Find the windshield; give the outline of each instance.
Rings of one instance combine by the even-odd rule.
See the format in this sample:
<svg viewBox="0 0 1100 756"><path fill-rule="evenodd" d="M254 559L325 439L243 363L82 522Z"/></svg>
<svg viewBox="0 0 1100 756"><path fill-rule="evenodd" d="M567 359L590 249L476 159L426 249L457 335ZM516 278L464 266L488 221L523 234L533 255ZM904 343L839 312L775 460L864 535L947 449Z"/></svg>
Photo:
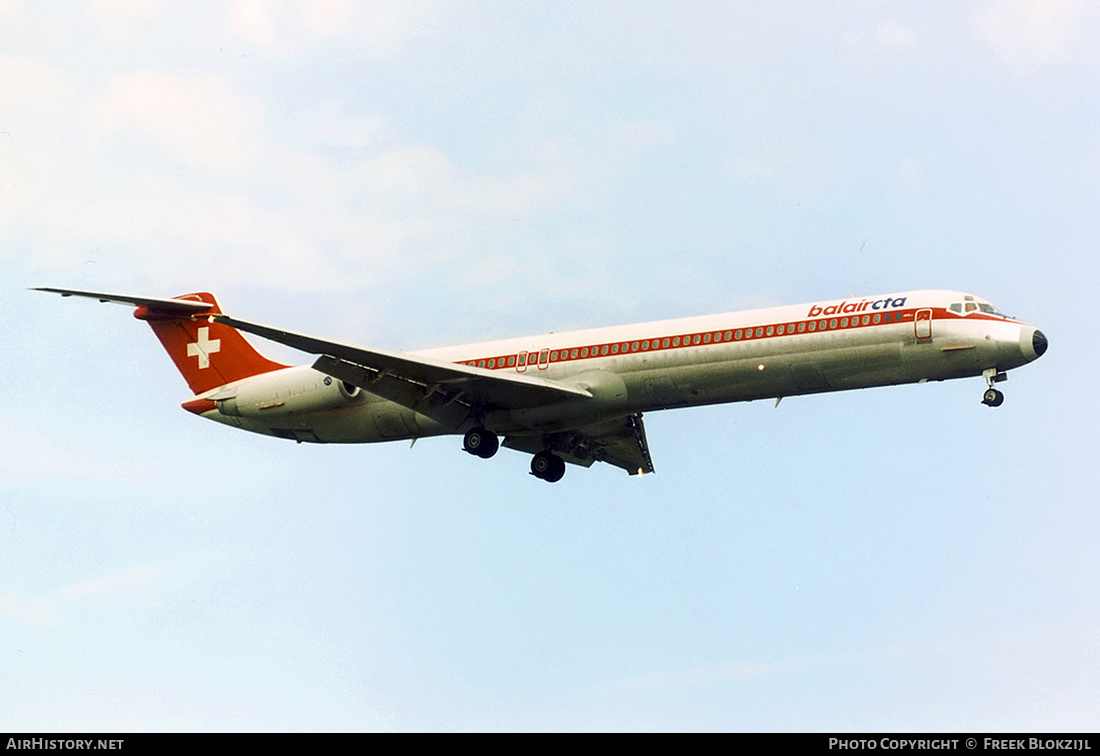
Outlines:
<svg viewBox="0 0 1100 756"><path fill-rule="evenodd" d="M957 302L950 305L948 309L953 312L963 314L974 312L980 312L1004 318L1008 317L1001 312L993 305L987 302L980 302L968 295L963 302Z"/></svg>

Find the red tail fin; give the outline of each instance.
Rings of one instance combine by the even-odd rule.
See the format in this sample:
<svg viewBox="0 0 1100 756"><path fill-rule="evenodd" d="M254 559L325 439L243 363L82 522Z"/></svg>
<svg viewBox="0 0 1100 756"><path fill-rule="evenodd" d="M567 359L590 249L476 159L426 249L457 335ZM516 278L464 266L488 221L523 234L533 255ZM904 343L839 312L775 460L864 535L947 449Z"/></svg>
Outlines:
<svg viewBox="0 0 1100 756"><path fill-rule="evenodd" d="M139 306L133 315L149 324L193 392L199 394L240 379L280 369L287 366L264 358L237 330L225 325L204 320L200 314L195 320L189 315L168 311L154 304L147 306ZM212 294L204 292L181 295L174 299L202 302L213 306L204 314L220 314L221 310Z"/></svg>

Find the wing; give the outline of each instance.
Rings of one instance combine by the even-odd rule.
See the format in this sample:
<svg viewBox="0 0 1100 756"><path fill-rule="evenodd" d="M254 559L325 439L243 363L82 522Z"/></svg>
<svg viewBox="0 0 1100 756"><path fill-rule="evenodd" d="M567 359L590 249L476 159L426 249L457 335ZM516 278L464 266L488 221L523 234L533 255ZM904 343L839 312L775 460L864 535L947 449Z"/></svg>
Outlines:
<svg viewBox="0 0 1100 756"><path fill-rule="evenodd" d="M568 462L587 467L598 461L607 463L625 470L632 475L654 472L641 414L635 414L576 429L543 435L508 436L502 444L506 447L533 453L550 448Z"/></svg>
<svg viewBox="0 0 1100 756"><path fill-rule="evenodd" d="M320 355L312 367L320 371L445 423L458 424L470 417L470 411L516 410L569 401L592 400L591 392L578 386L517 373L488 370L414 355L334 342L216 314L210 316L213 320L306 352ZM504 446L533 453L549 449L561 455L565 461L588 467L598 460L635 474L650 473L654 470L640 413L563 431L507 436Z"/></svg>
<svg viewBox="0 0 1100 756"><path fill-rule="evenodd" d="M315 369L432 417L442 420L440 409L456 402L486 410L531 408L568 400L591 399L593 394L583 388L523 374L489 370L398 352L362 347L330 341L220 315L212 315L216 321L306 352L321 355L314 363Z"/></svg>

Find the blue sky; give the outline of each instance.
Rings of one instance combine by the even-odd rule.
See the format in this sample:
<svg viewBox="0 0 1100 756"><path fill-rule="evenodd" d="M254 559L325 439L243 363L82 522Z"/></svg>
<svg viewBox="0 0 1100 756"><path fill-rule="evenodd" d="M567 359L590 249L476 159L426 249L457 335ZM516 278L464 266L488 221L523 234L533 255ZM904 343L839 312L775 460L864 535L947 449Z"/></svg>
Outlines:
<svg viewBox="0 0 1100 756"><path fill-rule="evenodd" d="M1096 285L1100 167L1100 7L1085 0L937 2L759 3L239 2L186 4L141 0L53 4L0 0L0 252L5 454L0 455L0 729L38 730L1093 730L1100 728L1100 534L1095 337L1087 334ZM231 314L336 339L400 349L921 288L970 290L1044 330L1052 346L1041 361L1011 374L1002 408L982 407L980 379L650 414L645 418L657 474L633 480L614 468L573 469L553 487L527 475L528 458L506 450L487 462L462 454L458 438L362 447L299 446L203 422L178 407L190 394L153 337L126 309L25 291L43 285L165 296L210 289ZM304 356L263 344L273 358L305 362Z"/></svg>

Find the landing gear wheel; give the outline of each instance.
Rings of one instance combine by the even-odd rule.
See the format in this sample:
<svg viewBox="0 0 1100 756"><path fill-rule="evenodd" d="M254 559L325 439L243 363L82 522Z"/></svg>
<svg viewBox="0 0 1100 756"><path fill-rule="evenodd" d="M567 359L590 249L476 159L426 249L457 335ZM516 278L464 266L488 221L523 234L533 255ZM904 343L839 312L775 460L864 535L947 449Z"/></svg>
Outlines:
<svg viewBox="0 0 1100 756"><path fill-rule="evenodd" d="M999 406L1003 403L1004 399L1003 393L996 389L992 388L988 388L983 395L982 403L993 408Z"/></svg>
<svg viewBox="0 0 1100 756"><path fill-rule="evenodd" d="M559 481L564 476L565 470L565 462L559 457L547 451L543 451L534 455L531 464L531 473L536 477L551 483Z"/></svg>
<svg viewBox="0 0 1100 756"><path fill-rule="evenodd" d="M492 457L497 451L499 447L499 441L496 434L481 427L472 429L465 434L464 441L464 450L469 453L484 459Z"/></svg>

